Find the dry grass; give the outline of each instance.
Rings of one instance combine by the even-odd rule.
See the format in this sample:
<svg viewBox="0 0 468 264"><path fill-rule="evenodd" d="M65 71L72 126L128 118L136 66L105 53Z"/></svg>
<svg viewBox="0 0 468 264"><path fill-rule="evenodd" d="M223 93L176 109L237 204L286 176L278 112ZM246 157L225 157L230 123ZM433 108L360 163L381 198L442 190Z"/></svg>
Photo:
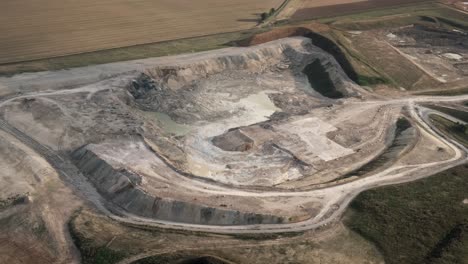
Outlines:
<svg viewBox="0 0 468 264"><path fill-rule="evenodd" d="M48 0L46 5L43 1L27 0L21 1L0 1L0 63L4 63L67 55L126 46L170 40L240 30L250 28L257 24L258 14L271 8L280 6L283 0L237 0L233 1L203 0L196 1L188 0L142 0L138 1L124 0L82 0L78 1L68 0Z"/></svg>
<svg viewBox="0 0 468 264"><path fill-rule="evenodd" d="M381 74L387 79L391 80L396 85L404 88L408 90L417 90L435 86L436 82L429 77L408 59L404 57L383 40L379 40L377 35L372 32L366 32L358 36L352 38L352 47L362 55L368 63L369 63Z"/></svg>
<svg viewBox="0 0 468 264"><path fill-rule="evenodd" d="M87 210L82 210L70 223L70 228L77 244L83 256L83 263L108 263L123 256L131 256L146 252L149 259L137 263L173 263L177 259L182 259L188 256L215 256L238 263L261 264L265 263L274 264L295 263L308 264L360 264L364 263L373 264L382 263L382 257L376 248L370 243L355 233L350 231L341 225L319 232L299 234L293 236L283 235L274 235L270 238L264 238L253 235L249 238L244 236L234 237L230 236L167 230L163 229L147 230L120 224Z"/></svg>

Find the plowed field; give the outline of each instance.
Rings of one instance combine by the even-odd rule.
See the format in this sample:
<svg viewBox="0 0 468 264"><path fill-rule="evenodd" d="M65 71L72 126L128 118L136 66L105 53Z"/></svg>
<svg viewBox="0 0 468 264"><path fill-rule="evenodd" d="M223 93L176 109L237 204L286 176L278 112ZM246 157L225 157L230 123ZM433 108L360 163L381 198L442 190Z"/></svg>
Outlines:
<svg viewBox="0 0 468 264"><path fill-rule="evenodd" d="M260 13L281 5L282 0L235 0L231 1L209 0L98 0L46 0L42 1L34 0L1 0L0 5L0 63L4 63L52 57L141 44L247 29L256 25Z"/></svg>

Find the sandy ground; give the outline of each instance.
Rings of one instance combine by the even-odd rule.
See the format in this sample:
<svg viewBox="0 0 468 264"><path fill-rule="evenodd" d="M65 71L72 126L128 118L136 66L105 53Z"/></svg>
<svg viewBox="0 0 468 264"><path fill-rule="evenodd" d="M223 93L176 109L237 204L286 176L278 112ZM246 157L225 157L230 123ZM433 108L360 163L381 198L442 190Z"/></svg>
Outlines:
<svg viewBox="0 0 468 264"><path fill-rule="evenodd" d="M44 263L79 263L79 255L69 234L67 223L72 213L82 204L69 188L65 186L53 169L43 158L11 136L1 130L0 135L1 152L2 157L0 177L1 195L2 199L19 195L27 197L27 202L23 205L0 211L0 220L2 224L2 234L0 238L0 249L3 253L2 258L3 263L32 263L36 261Z"/></svg>

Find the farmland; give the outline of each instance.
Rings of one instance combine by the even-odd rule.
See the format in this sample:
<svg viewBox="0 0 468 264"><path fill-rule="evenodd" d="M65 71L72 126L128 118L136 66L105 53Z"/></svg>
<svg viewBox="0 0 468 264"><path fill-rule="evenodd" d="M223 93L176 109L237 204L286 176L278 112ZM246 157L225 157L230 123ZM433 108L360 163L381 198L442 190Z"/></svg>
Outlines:
<svg viewBox="0 0 468 264"><path fill-rule="evenodd" d="M296 0L297 10L291 17L292 20L303 20L322 17L336 16L373 9L414 3L421 2L429 2L429 0L340 0L328 1L322 0L316 1Z"/></svg>
<svg viewBox="0 0 468 264"><path fill-rule="evenodd" d="M46 58L156 42L234 31L251 28L257 24L258 14L281 5L282 0L244 0L228 1L206 0L199 1L181 0L170 1L166 0L156 1L144 0L140 1L118 0L109 0L95 1L49 0L46 5L41 1L26 0L22 1L0 1L0 63L5 63Z"/></svg>

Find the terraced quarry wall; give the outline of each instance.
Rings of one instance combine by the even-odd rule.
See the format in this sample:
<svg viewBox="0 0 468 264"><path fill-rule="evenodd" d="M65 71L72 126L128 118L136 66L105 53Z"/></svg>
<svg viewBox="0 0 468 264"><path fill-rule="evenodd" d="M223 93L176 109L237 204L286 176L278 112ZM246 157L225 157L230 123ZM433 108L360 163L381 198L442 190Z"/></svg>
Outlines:
<svg viewBox="0 0 468 264"><path fill-rule="evenodd" d="M87 175L98 191L113 203L128 212L139 216L161 220L196 224L219 225L273 224L286 222L286 220L280 217L253 213L248 213L211 207L198 204L185 202L153 196L147 193L137 186L140 185L138 176L127 171L114 168L103 160L98 156L85 148L81 148L73 153L75 163L81 171Z"/></svg>

